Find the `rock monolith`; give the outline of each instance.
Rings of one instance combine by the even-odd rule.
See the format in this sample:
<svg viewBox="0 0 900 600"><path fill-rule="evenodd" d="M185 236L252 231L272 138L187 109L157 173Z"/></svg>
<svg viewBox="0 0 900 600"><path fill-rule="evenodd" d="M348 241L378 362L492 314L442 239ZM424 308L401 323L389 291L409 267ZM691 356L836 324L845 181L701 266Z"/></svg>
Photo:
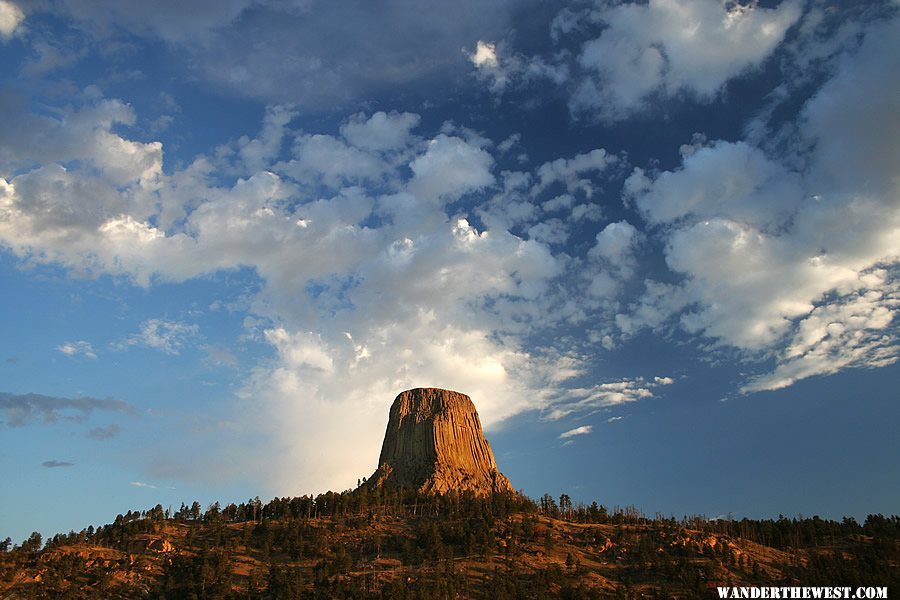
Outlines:
<svg viewBox="0 0 900 600"><path fill-rule="evenodd" d="M452 490L470 490L479 495L502 492L515 492L510 481L498 471L492 450L484 436L478 415L470 397L458 392L436 388L418 388L401 392L392 404L377 470L366 483L373 487L409 487L428 493L446 493Z"/></svg>

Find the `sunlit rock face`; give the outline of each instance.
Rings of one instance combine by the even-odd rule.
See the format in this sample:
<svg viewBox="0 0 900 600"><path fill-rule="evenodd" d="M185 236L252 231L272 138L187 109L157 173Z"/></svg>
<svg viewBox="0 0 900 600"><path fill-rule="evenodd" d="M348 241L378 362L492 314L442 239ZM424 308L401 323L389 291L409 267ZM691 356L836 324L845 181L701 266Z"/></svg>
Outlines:
<svg viewBox="0 0 900 600"><path fill-rule="evenodd" d="M393 403L379 460L379 467L367 483L371 486L409 487L426 492L446 493L454 489L458 491L470 490L479 495L487 495L494 492L514 492L513 487L507 478L498 471L492 450L484 436L478 414L470 397L458 392L436 388L416 388L399 393Z"/></svg>

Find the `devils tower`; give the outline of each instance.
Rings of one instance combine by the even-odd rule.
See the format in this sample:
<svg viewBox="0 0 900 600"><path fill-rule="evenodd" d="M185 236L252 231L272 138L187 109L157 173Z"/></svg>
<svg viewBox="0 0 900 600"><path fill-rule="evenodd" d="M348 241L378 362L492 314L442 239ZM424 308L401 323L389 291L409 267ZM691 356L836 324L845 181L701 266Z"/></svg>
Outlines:
<svg viewBox="0 0 900 600"><path fill-rule="evenodd" d="M494 492L515 492L509 480L498 471L491 448L484 436L478 415L470 397L458 392L436 388L417 388L401 392L393 402L377 469L366 484L373 487L409 487L425 492L447 493L451 490L470 490L479 495L487 495Z"/></svg>

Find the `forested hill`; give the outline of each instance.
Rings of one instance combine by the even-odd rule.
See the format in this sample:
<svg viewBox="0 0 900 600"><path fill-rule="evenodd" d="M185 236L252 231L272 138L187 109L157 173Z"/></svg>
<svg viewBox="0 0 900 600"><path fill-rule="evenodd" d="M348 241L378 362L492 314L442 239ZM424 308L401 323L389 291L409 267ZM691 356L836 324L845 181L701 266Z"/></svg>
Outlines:
<svg viewBox="0 0 900 600"><path fill-rule="evenodd" d="M487 497L464 494L429 495L406 490L360 489L356 491L241 503L203 508L197 503L174 510L161 507L118 515L112 523L43 540L37 533L16 546L8 538L0 547L0 598L165 598L170 599L293 598L635 598L710 597L714 585L878 585L900 590L900 518L871 515L861 524L850 518L839 522L817 518L761 520L647 518L636 510L573 503L565 494L556 499L547 494L537 502L517 494L497 494Z"/></svg>

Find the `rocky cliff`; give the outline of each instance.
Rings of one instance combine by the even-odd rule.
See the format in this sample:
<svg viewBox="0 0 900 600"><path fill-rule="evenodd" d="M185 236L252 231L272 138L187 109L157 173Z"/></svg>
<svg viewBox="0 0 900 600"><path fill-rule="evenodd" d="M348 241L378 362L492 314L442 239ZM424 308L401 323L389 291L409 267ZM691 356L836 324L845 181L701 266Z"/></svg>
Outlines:
<svg viewBox="0 0 900 600"><path fill-rule="evenodd" d="M417 388L400 393L391 407L378 468L366 484L373 486L411 487L426 492L446 493L452 490L471 490L480 496L493 492L514 492L513 487L507 478L498 471L491 448L484 436L479 418L472 400L466 394L437 388Z"/></svg>

